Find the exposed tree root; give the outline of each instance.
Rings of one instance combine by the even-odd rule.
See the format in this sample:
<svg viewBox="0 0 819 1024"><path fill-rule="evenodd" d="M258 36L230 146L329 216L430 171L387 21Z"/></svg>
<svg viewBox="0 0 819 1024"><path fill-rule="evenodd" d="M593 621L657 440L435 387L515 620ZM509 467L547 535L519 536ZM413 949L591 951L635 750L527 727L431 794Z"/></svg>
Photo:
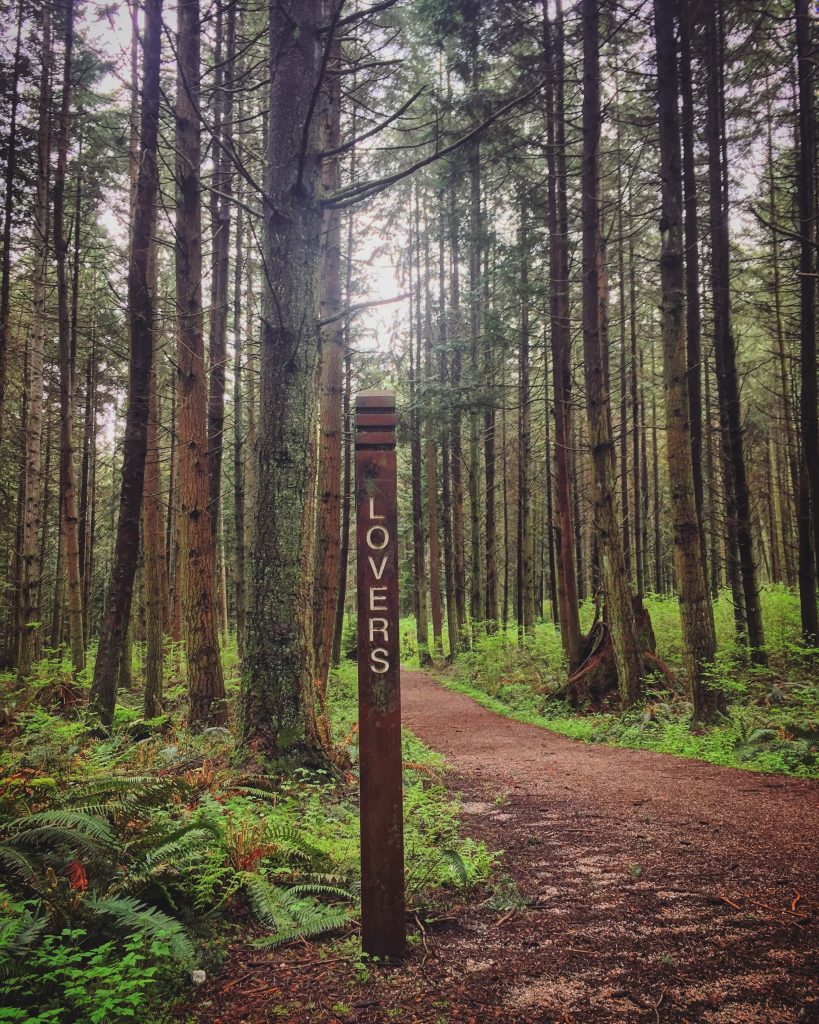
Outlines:
<svg viewBox="0 0 819 1024"><path fill-rule="evenodd" d="M577 669L571 673L565 685L554 696L567 700L574 708L587 707L591 710L599 710L604 699L618 690L618 684L613 643L609 626L605 619L605 614L599 619L599 604L594 623L583 641L583 660ZM662 673L672 688L678 688L678 683L672 671L656 654L656 642L649 614L641 602L636 600L634 605L637 630L644 664L647 670L655 669Z"/></svg>

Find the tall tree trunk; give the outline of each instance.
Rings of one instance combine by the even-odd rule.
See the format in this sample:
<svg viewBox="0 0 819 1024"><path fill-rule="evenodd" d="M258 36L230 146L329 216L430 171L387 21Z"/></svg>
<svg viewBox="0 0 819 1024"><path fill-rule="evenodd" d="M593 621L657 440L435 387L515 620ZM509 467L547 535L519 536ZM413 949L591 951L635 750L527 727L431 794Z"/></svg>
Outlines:
<svg viewBox="0 0 819 1024"><path fill-rule="evenodd" d="M164 629L163 600L166 580L165 543L163 527L163 504L161 482L159 375L160 332L154 325L149 385L148 414L142 514L143 546L142 573L145 609L145 671L144 714L147 719L159 714L162 708L163 688ZM153 244L149 253L149 284L152 294L156 294L156 250Z"/></svg>
<svg viewBox="0 0 819 1024"><path fill-rule="evenodd" d="M419 242L419 213L416 205L413 229L411 233L409 256L411 306L410 315L409 355L410 359L410 446L413 525L412 523L413 549L414 593L417 644L421 665L429 664L427 603L423 507L423 478L419 394L421 339L422 328L420 292L420 263L417 257Z"/></svg>
<svg viewBox="0 0 819 1024"><path fill-rule="evenodd" d="M628 228L629 232L628 251L629 298L630 397L631 407L633 512L634 524L633 528L637 597L641 602L645 592L645 558L643 500L641 481L641 468L643 449L643 440L640 424L642 401L639 370L641 355L638 345L636 265L634 246L633 197L629 187L628 202Z"/></svg>
<svg viewBox="0 0 819 1024"><path fill-rule="evenodd" d="M628 458L628 418L629 390L627 372L626 279L625 261L624 210L626 203L623 184L623 162L619 81L616 86L617 116L616 134L617 196L616 206L618 279L619 351L619 455L620 495L622 522L622 538L624 561L628 578L632 580L632 521L630 512Z"/></svg>
<svg viewBox="0 0 819 1024"><path fill-rule="evenodd" d="M233 309L234 360L233 373L233 426L234 524L235 538L234 593L237 649L240 659L244 652L246 613L246 519L244 417L243 349L242 292L244 273L243 238L244 234L243 191L240 183L238 191L239 204L237 209L234 258ZM243 111L241 102L239 112L241 121Z"/></svg>
<svg viewBox="0 0 819 1024"><path fill-rule="evenodd" d="M817 242L816 206L817 164L816 141L816 39L812 27L814 20L808 0L795 0L797 65L799 84L799 151L797 181L799 209L800 259L800 366L801 370L800 427L802 442L799 494L799 580L802 632L807 642L815 644L819 633L816 600L816 573L819 556L819 413L817 407L817 350L816 346ZM813 558L808 559L812 530Z"/></svg>
<svg viewBox="0 0 819 1024"><path fill-rule="evenodd" d="M169 582L171 586L170 603L170 621L168 631L173 642L177 645L181 640L181 569L179 557L179 538L178 473L179 464L178 439L177 373L174 366L171 375L170 384L171 396L168 509L166 531L166 546L168 563Z"/></svg>
<svg viewBox="0 0 819 1024"><path fill-rule="evenodd" d="M351 420L352 368L352 354L350 338L350 318L346 318L343 337L344 361L344 371L342 409L343 451L341 503L341 528L338 567L338 578L332 658L333 665L339 664L341 656L341 646L346 599L352 498L352 447L353 425ZM349 305L352 292L352 258L354 238L353 231L353 213L348 215L345 281L345 306ZM352 152L350 176L354 180L355 164L355 151ZM351 133L355 136L355 117L352 118Z"/></svg>
<svg viewBox="0 0 819 1024"><path fill-rule="evenodd" d="M470 615L473 627L484 618L486 605L481 550L480 509L480 445L479 411L475 395L480 388L481 288L480 279L481 257L480 152L478 141L471 144L467 156L470 184L469 271L470 357L470 387L473 392L470 403L468 484L470 515L471 588L470 595Z"/></svg>
<svg viewBox="0 0 819 1024"><path fill-rule="evenodd" d="M503 628L505 641L509 618L510 567L511 561L509 502L510 491L509 486L509 470L507 420L507 410L505 403L501 409L501 481L502 493L505 498L502 504L503 538L503 574L501 620ZM500 372L502 393L506 394L506 360L501 360Z"/></svg>
<svg viewBox="0 0 819 1024"><path fill-rule="evenodd" d="M446 607L450 662L456 658L460 648L460 625L455 593L456 585L456 557L454 548L452 468L453 457L451 431L451 419L443 418L441 451L442 461L442 505ZM446 299L446 218L442 192L441 199L438 238L438 301L439 381L443 393L450 394L448 313Z"/></svg>
<svg viewBox="0 0 819 1024"><path fill-rule="evenodd" d="M138 558L150 411L151 371L156 332L153 272L154 262L153 252L159 180L157 162L162 20L162 0L149 0L146 6L139 166L131 241L128 278L128 314L130 353L130 366L119 513L111 572L91 693L91 706L108 727L113 720L119 674L129 626L133 588Z"/></svg>
<svg viewBox="0 0 819 1024"><path fill-rule="evenodd" d="M639 698L643 667L636 631L634 605L625 570L615 498L615 460L608 390L606 385L605 358L601 342L600 260L601 251L600 168L600 129L601 125L598 0L582 0L581 11L583 43L583 151L582 166L583 272L583 333L588 422L594 474L595 519L608 621L612 639L621 701L625 708Z"/></svg>
<svg viewBox="0 0 819 1024"><path fill-rule="evenodd" d="M320 202L320 126L312 108L319 90L321 27L324 6L321 0L304 0L297 4L271 5L269 19L269 113L266 164L263 252L265 266L264 307L261 341L261 413L258 445L256 516L266 528L254 530L252 581L242 682L242 741L251 756L289 757L306 762L325 762L315 715L312 609L310 573L314 563L313 505L312 496L320 355L317 319L322 217Z"/></svg>
<svg viewBox="0 0 819 1024"><path fill-rule="evenodd" d="M455 399L452 404L450 427L452 443L452 486L454 569L454 583L457 618L459 626L459 642L463 639L467 620L466 601L466 562L463 475L462 416L463 400L461 396L462 380L463 340L460 304L460 250L458 217L453 182L449 190L449 233L451 262L450 269L450 311L452 356L451 369L451 389Z"/></svg>
<svg viewBox="0 0 819 1024"><path fill-rule="evenodd" d="M791 390L787 361L785 331L782 302L779 235L773 140L773 112L769 101L767 107L767 166L769 197L768 215L771 228L771 257L775 339L782 407L781 413L785 432L785 456L789 472L790 494L786 485L780 496L783 550L789 587L794 585L794 578L791 539L792 534L791 499L799 497L799 456L794 430L796 420L792 405ZM810 530L806 537L810 541Z"/></svg>
<svg viewBox="0 0 819 1024"><path fill-rule="evenodd" d="M551 433L551 423L554 407L554 388L550 398L550 354L549 343L544 333L544 400L545 452L544 473L546 489L546 518L544 526L548 546L549 598L552 620L555 625L560 624L557 590L556 553L554 515L553 480L553 457Z"/></svg>
<svg viewBox="0 0 819 1024"><path fill-rule="evenodd" d="M483 342L483 400L484 408L483 427L485 494L485 596L484 617L488 632L495 633L498 613L497 529L496 458L496 392L494 375L496 371L495 348L491 325L495 322L490 319L488 328L484 311L489 311L489 291L491 276L489 269L489 252L484 252L484 273L479 279L482 294L476 321L479 326L479 337ZM482 247L483 235L483 220L480 209L480 178L478 178L478 245Z"/></svg>
<svg viewBox="0 0 819 1024"><path fill-rule="evenodd" d="M85 384L85 403L83 433L83 452L81 470L79 532L79 557L81 573L84 634L84 645L89 643L91 632L91 581L89 567L91 560L89 538L92 510L91 481L96 453L96 343L92 330L91 351L86 363Z"/></svg>
<svg viewBox="0 0 819 1024"><path fill-rule="evenodd" d="M341 211L337 209L325 210L323 230L322 290L320 306L322 320L336 318L321 329L321 373L319 419L318 504L315 569L314 573L313 642L317 660L316 679L326 688L331 660L339 580L339 557L340 553L343 360L345 319L339 316L342 308L341 255ZM323 107L322 139L325 150L335 151L341 144L341 40L337 37L332 44L327 68L326 95ZM340 185L340 158L336 152L322 161L322 185L327 194L337 191Z"/></svg>
<svg viewBox="0 0 819 1024"><path fill-rule="evenodd" d="M727 170L724 161L725 128L722 108L723 100L719 70L724 65L718 21L718 0L708 0L705 10L707 62L707 137L709 161L709 208L712 258L711 277L714 312L714 338L719 396L726 423L726 455L731 464L738 550L751 657L755 664L766 664L765 643L754 558L750 502L743 439L735 343L731 319L728 209L724 179Z"/></svg>
<svg viewBox="0 0 819 1024"><path fill-rule="evenodd" d="M424 363L427 397L425 412L425 460L429 547L430 606L431 613L433 640L433 650L436 657L443 657L442 626L442 604L437 452L435 432L434 411L431 406L436 374L433 353L433 321L430 278L429 225L425 221L424 244L424 285L425 307L424 342Z"/></svg>
<svg viewBox="0 0 819 1024"><path fill-rule="evenodd" d="M578 573L574 549L572 477L573 459L571 343L569 293L569 254L564 103L564 70L562 13L558 2L556 23L553 29L548 16L548 4L544 1L544 52L546 61L548 207L549 237L549 275L555 430L554 436L556 540L559 618L562 644L571 672L579 666L581 658L581 637L579 615Z"/></svg>
<svg viewBox="0 0 819 1024"><path fill-rule="evenodd" d="M0 265L0 443L2 442L4 429L8 352L11 278L11 241L17 159L17 120L20 97L18 92L21 67L21 42L24 19L24 6L20 5L18 11L18 21L10 89L11 93L6 150L2 245L2 253ZM43 25L43 67L47 68L50 64L50 26L46 24L51 14L43 12L41 18ZM38 190L41 170L38 157ZM49 52L46 56L46 43L48 43Z"/></svg>
<svg viewBox="0 0 819 1024"><path fill-rule="evenodd" d="M85 661L78 534L75 488L73 422L74 389L73 384L74 360L71 348L69 293L66 267L69 241L65 223L65 196L71 115L72 77L74 36L74 0L65 0L64 19L64 50L61 106L60 110L56 168L53 187L54 241L57 281L61 427L60 460L62 488L62 525L67 586L70 649L73 669L76 673L84 669Z"/></svg>
<svg viewBox="0 0 819 1024"><path fill-rule="evenodd" d="M651 410L652 458L652 511L654 562L654 589L657 594L662 594L665 589L661 524L661 510L662 506L660 490L658 421L656 395L656 383L657 379L655 355L655 346L653 336L650 343L651 347L651 365L650 369L652 385Z"/></svg>
<svg viewBox="0 0 819 1024"><path fill-rule="evenodd" d="M682 105L681 111L682 167L684 202L684 238L685 260L687 379L695 505L700 532L700 543L703 561L707 576L707 550L705 532L705 516L703 464L702 365L699 254L699 232L695 151L695 110L692 65L692 5L686 0L679 4L679 27L680 47L679 74Z"/></svg>
<svg viewBox="0 0 819 1024"><path fill-rule="evenodd" d="M719 552L719 535L717 529L717 485L714 468L714 440L712 390L712 376L707 356L703 364L704 390L704 412L705 428L704 432L705 466L705 478L708 482L707 497L709 532L708 538L709 548L709 587L713 600L719 596L721 578Z"/></svg>
<svg viewBox="0 0 819 1024"><path fill-rule="evenodd" d="M50 529L52 491L51 482L52 442L53 419L45 412L45 461L42 476L42 513L40 527L39 550L39 571L36 590L34 597L41 621L40 627L36 632L31 659L36 660L41 657L46 635L43 603L44 573L49 543L54 531ZM44 409L48 410L48 404L44 402Z"/></svg>
<svg viewBox="0 0 819 1024"><path fill-rule="evenodd" d="M233 174L231 156L233 145L233 106L236 47L236 3L226 3L226 16L224 66L221 59L222 0L217 1L217 60L214 96L215 120L213 145L214 187L211 198L212 267L209 347L208 445L210 526L215 545L221 507L227 344L230 230Z"/></svg>
<svg viewBox="0 0 819 1024"><path fill-rule="evenodd" d="M176 127L176 233L177 371L179 563L182 567L181 598L182 633L187 657L187 678L190 708L190 721L193 726L224 720L224 682L219 653L215 584L215 536L211 523L207 429L207 378L205 369L203 336L200 167L201 161L200 110L200 0L181 0L178 5Z"/></svg>
<svg viewBox="0 0 819 1024"><path fill-rule="evenodd" d="M530 466L532 461L531 442L530 347L530 324L528 260L528 231L526 201L522 197L520 213L520 271L521 315L518 382L519 386L518 456L519 470L518 505L518 536L517 543L518 565L518 625L521 632L531 630L535 619L534 594L534 557L532 497L530 486Z"/></svg>
<svg viewBox="0 0 819 1024"><path fill-rule="evenodd" d="M675 17L676 0L654 0L657 65L657 99L659 123L661 195L661 262L662 318L666 420L666 444L677 590L681 617L687 689L694 706L694 718L702 722L724 707L723 694L707 685L706 675L717 651L713 613L709 599L695 494L689 406L688 357L685 334L685 273L683 253L683 204Z"/></svg>
<svg viewBox="0 0 819 1024"><path fill-rule="evenodd" d="M32 288L32 324L29 336L28 357L28 388L25 439L25 501L22 554L21 617L20 643L17 662L19 681L27 678L38 649L38 634L43 631L40 619L40 597L42 578L42 560L40 552L40 516L43 488L43 476L41 472L41 448L44 388L43 370L46 328L45 309L48 257L49 212L48 187L50 159L50 129L51 3L44 2L41 9L41 67L39 89L37 147L37 185L33 233L34 273ZM11 215L9 194L10 182L6 181L6 225ZM6 319L2 321L3 331L7 325L7 311L0 309L0 319L6 311ZM16 84L15 80L15 103L11 116L16 117ZM12 147L8 159L10 164L14 159Z"/></svg>

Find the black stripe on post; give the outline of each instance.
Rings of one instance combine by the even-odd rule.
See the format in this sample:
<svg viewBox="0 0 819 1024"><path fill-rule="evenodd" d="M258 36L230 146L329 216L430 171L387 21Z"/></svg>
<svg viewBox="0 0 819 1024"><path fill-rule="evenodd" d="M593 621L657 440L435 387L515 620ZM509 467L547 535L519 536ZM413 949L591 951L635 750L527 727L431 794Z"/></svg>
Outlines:
<svg viewBox="0 0 819 1024"><path fill-rule="evenodd" d="M363 392L356 399L356 443L357 577L360 783L361 875L362 901L362 948L372 956L400 958L406 946L404 882L400 683L400 652L398 619L397 493L395 439L395 395L391 392Z"/></svg>

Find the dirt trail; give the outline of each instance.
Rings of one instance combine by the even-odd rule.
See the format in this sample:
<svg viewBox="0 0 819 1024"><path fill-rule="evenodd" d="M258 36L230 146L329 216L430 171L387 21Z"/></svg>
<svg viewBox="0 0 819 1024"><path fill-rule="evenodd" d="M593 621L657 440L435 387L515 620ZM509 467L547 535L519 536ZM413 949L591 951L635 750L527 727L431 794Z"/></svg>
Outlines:
<svg viewBox="0 0 819 1024"><path fill-rule="evenodd" d="M792 883L803 895L815 888L819 871L819 783L751 773L655 753L587 744L499 716L458 693L446 689L422 673L404 672L402 676L402 720L424 741L446 757L447 763L469 789L482 783L494 794L507 789L512 797L507 813L515 806L517 798L545 801L550 810L565 808L570 817L594 815L602 852L614 839L637 840L635 832L666 830L672 845L656 844L670 867L675 861L673 850L680 838L689 852L675 857L684 861L714 855L726 874L720 876L730 888L736 873L750 872L753 877L793 872Z"/></svg>
<svg viewBox="0 0 819 1024"><path fill-rule="evenodd" d="M463 793L466 831L505 851L504 866L529 906L506 921L472 922L441 951L456 972L466 970L487 1008L503 1008L510 1021L682 1021L730 1024L819 1020L817 938L819 911L819 783L736 771L659 754L584 744L498 716L417 672L402 674L403 717L407 725L428 744L444 754L451 769L449 784Z"/></svg>
<svg viewBox="0 0 819 1024"><path fill-rule="evenodd" d="M582 744L496 715L417 672L403 672L404 723L448 760L447 786L463 795L463 831L504 853L492 895L470 899L427 930L401 967L375 970L356 983L346 962L323 961L317 950L295 947L270 954L269 963L245 945L233 946L225 972L205 990L193 1016L202 1024L252 1024L273 1019L295 1024L489 1024L819 1024L819 783L735 771L663 755Z"/></svg>

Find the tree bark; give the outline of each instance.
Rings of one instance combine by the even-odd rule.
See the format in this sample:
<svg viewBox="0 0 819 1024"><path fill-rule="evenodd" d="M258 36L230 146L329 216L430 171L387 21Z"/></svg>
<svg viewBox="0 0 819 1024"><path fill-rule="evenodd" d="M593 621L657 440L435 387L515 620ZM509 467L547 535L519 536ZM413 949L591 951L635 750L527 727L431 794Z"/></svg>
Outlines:
<svg viewBox="0 0 819 1024"><path fill-rule="evenodd" d="M17 120L20 97L18 92L21 67L21 41L25 10L21 4L18 10L18 20L11 83L11 98L6 146L6 165L5 169L2 250L0 269L0 443L2 443L4 429L8 352L11 278L11 241L17 159ZM50 64L50 26L46 24L51 14L43 11L41 18L43 26L43 67L47 68ZM38 157L38 190L41 171ZM40 81L41 97L43 85ZM47 42L49 51L46 55Z"/></svg>
<svg viewBox="0 0 819 1024"><path fill-rule="evenodd" d="M449 221L448 225L450 246L450 312L452 356L450 373L452 393L454 397L450 420L450 429L452 449L452 512L454 559L454 584L457 620L459 627L459 644L464 641L467 618L466 591L466 561L463 476L462 409L461 387L462 381L463 343L460 301L460 254L459 225L453 183L449 190Z"/></svg>
<svg viewBox="0 0 819 1024"><path fill-rule="evenodd" d="M636 596L641 602L645 593L645 559L643 497L641 482L641 465L643 449L643 439L640 424L642 401L639 372L641 353L638 344L636 264L634 248L633 197L629 186L628 203L628 227L629 231L628 254L629 297L630 398L631 406L633 512L634 522L633 530L636 578Z"/></svg>
<svg viewBox="0 0 819 1024"><path fill-rule="evenodd" d="M518 463L519 467L517 559L518 587L518 621L519 633L530 631L535 620L533 517L532 498L530 486L531 444L530 344L530 308L528 264L529 252L527 213L524 198L520 205L520 293L521 311L518 380Z"/></svg>
<svg viewBox="0 0 819 1024"><path fill-rule="evenodd" d="M410 237L409 259L411 304L410 311L409 355L410 371L410 445L412 504L413 522L412 527L413 549L414 595L416 634L420 664L429 664L427 602L424 535L422 450L419 399L421 336L422 329L420 293L420 262L417 256L420 221L416 204L413 230Z"/></svg>
<svg viewBox="0 0 819 1024"><path fill-rule="evenodd" d="M345 321L343 340L344 372L342 406L343 453L342 472L340 543L338 566L338 579L332 657L332 664L337 665L340 661L347 583L352 495L352 447L353 425L351 419L352 369L352 354L350 340L350 318ZM352 258L354 237L353 232L353 214L349 212L347 228L347 249L345 279L345 306L349 305L352 292ZM352 152L350 178L354 179L355 165L355 151ZM356 120L353 116L351 130L354 138Z"/></svg>
<svg viewBox="0 0 819 1024"><path fill-rule="evenodd" d="M321 247L320 166L320 126L312 108L320 86L321 0L270 6L268 34L270 67L263 248L265 279L261 342L261 407L258 443L256 518L265 528L254 530L251 589L242 680L242 741L250 756L286 757L308 763L325 763L315 715L311 574L314 562L312 515L319 358L318 311L318 274Z"/></svg>
<svg viewBox="0 0 819 1024"><path fill-rule="evenodd" d="M151 332L153 341L149 382L148 413L142 513L143 547L142 575L145 607L145 671L144 714L146 718L154 718L162 710L163 688L164 630L163 600L166 581L166 562L161 479L159 378L160 332L155 325ZM150 245L148 274L151 293L156 295L156 243Z"/></svg>
<svg viewBox="0 0 819 1024"><path fill-rule="evenodd" d="M69 240L65 227L65 196L71 115L72 77L74 34L74 0L65 0L64 19L64 46L62 90L57 149L57 163L54 176L53 197L54 243L57 283L61 426L60 459L63 534L69 621L69 637L73 670L77 673L84 669L85 661L77 513L76 509L73 424L74 389L73 384L74 362L71 343L67 262Z"/></svg>
<svg viewBox="0 0 819 1024"><path fill-rule="evenodd" d="M819 419L817 391L816 306L817 283L816 164L816 40L812 28L814 20L808 0L796 0L796 38L799 103L799 154L797 171L800 247L800 358L801 380L800 403L800 429L803 449L800 470L799 503L800 536L799 581L802 631L807 643L815 644L819 635L816 600L816 575L819 556ZM808 558L812 528L813 559Z"/></svg>
<svg viewBox="0 0 819 1024"><path fill-rule="evenodd" d="M429 243L429 226L425 217L424 248L424 374L426 386L424 445L429 546L430 609L431 614L434 656L443 658L442 623L442 602L437 452L433 396L437 372L434 364L433 343L433 324ZM419 376L420 372L420 356L419 352Z"/></svg>
<svg viewBox="0 0 819 1024"><path fill-rule="evenodd" d="M692 437L689 409L689 366L685 332L685 271L683 253L683 201L675 18L676 0L654 0L657 65L657 97L660 147L661 213L660 217L662 321L666 423L666 444L677 590L681 617L687 690L694 706L694 719L703 722L725 707L721 692L707 685L707 674L716 654L716 640L713 614L708 593L694 483Z"/></svg>
<svg viewBox="0 0 819 1024"><path fill-rule="evenodd" d="M230 2L225 5L226 13L224 60L222 65L221 40L223 0L219 0L217 24L217 60L214 96L215 117L213 148L214 175L211 202L212 268L209 347L208 446L210 525L215 545L220 514L222 487L222 466L224 446L224 415L226 379L230 236L233 166L230 155L233 147L233 105L235 74L237 4Z"/></svg>
<svg viewBox="0 0 819 1024"><path fill-rule="evenodd" d="M558 583L557 594L562 645L571 673L579 666L581 659L581 639L577 575L574 547L572 476L573 452L571 346L569 292L569 255L564 104L564 71L562 14L558 3L556 25L552 27L548 15L548 5L544 2L544 51L547 73L546 84L548 153L547 151L551 346L554 390L555 532Z"/></svg>
<svg viewBox="0 0 819 1024"><path fill-rule="evenodd" d="M339 580L341 509L341 488L343 363L345 318L340 318L322 328L319 422L318 503L314 581L314 631L313 644L317 658L316 679L326 688L331 660ZM341 209L327 209L324 213L323 236L321 314L322 320L338 315L342 308L341 257ZM336 150L341 142L341 38L333 38L326 74L322 134L325 150ZM321 182L326 194L333 194L340 186L340 157L336 153L322 160Z"/></svg>
<svg viewBox="0 0 819 1024"><path fill-rule="evenodd" d="M24 522L23 526L20 641L17 661L18 679L22 682L28 675L38 650L38 635L43 631L40 619L40 600L42 569L40 537L43 478L41 470L41 449L44 389L44 355L46 328L45 307L48 259L49 209L48 187L50 156L50 129L51 4L45 1L41 9L41 65L38 106L37 156L37 184L33 233L34 269L32 288L32 324L29 336L28 359L28 386L25 446ZM10 218L9 182L7 178L6 189L6 225ZM13 162L13 147L8 159Z"/></svg>
<svg viewBox="0 0 819 1024"><path fill-rule="evenodd" d="M454 547L452 467L453 457L451 430L451 418L444 417L443 422L441 447L442 503L446 608L450 661L454 661L458 655L460 644L460 625L456 597L456 559ZM440 209L438 239L438 302L439 380L443 393L450 394L448 310L446 299L446 218L442 192Z"/></svg>
<svg viewBox="0 0 819 1024"><path fill-rule="evenodd" d="M469 255L470 387L473 392L470 400L468 486L470 514L470 571L471 577L470 600L470 614L472 630L486 615L486 594L481 552L480 507L480 450L479 409L477 399L480 378L479 353L481 331L480 256L481 229L480 210L480 149L477 141L469 146L468 161L470 188Z"/></svg>
<svg viewBox="0 0 819 1024"><path fill-rule="evenodd" d="M225 694L217 631L215 582L215 535L211 523L207 421L207 379L204 362L201 231L200 37L201 30L199 0L181 0L178 5L176 127L176 245L178 494L179 564L182 568L180 611L186 655L190 722L194 727L225 720Z"/></svg>
<svg viewBox="0 0 819 1024"><path fill-rule="evenodd" d="M244 233L243 190L240 183L238 190L239 205L237 209L234 258L233 306L234 363L233 368L233 447L235 559L234 572L234 594L237 649L240 659L244 652L247 598L246 585L246 545L245 541L246 525L245 464L246 454L244 439L244 398L243 361L245 357L243 345L242 294L244 271L243 237ZM242 120L243 109L240 101L239 113Z"/></svg>
<svg viewBox="0 0 819 1024"><path fill-rule="evenodd" d="M113 720L119 674L130 616L133 587L138 558L150 411L151 371L156 332L152 250L154 242L159 181L157 161L161 52L162 0L149 0L146 9L139 163L128 272L128 312L130 364L119 513L111 572L91 693L91 706L99 715L104 725L110 726Z"/></svg>
<svg viewBox="0 0 819 1024"><path fill-rule="evenodd" d="M601 116L599 50L599 12L597 0L582 0L581 10L583 45L583 151L582 166L583 272L583 331L588 423L594 473L595 519L609 627L611 631L621 702L627 708L639 698L643 669L635 622L635 610L625 570L615 498L615 459L608 390L606 385L605 356L601 346L600 259L601 255L600 152Z"/></svg>
<svg viewBox="0 0 819 1024"><path fill-rule="evenodd" d="M692 64L692 36L693 32L691 4L685 0L679 4L679 26L680 48L679 73L681 101L682 174L683 180L686 313L687 379L695 504L700 531L700 543L707 578L708 565L705 529L705 513L703 467L702 367L699 253L699 228L695 150L695 109Z"/></svg>
<svg viewBox="0 0 819 1024"><path fill-rule="evenodd" d="M724 65L718 22L717 0L708 0L705 8L707 64L707 137L709 161L709 211L712 257L711 279L714 313L714 338L719 396L726 427L725 448L732 472L737 544L751 657L755 664L766 664L765 642L754 557L749 493L743 440L735 341L731 320L728 210L724 177L726 170L723 151L724 135L723 100L719 70Z"/></svg>

